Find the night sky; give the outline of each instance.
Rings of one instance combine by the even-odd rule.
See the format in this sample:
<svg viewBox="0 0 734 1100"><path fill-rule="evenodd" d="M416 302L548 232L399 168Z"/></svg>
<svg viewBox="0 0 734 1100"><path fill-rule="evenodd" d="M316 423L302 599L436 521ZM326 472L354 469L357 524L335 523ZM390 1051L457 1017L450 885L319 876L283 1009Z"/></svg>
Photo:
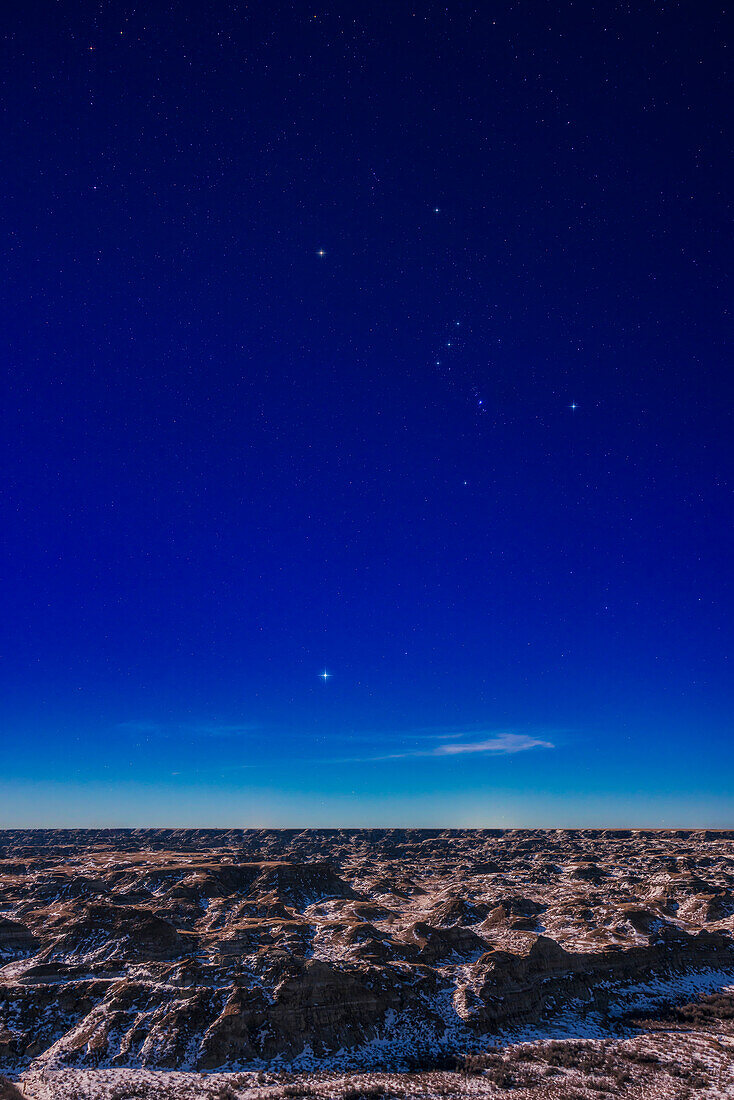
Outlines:
<svg viewBox="0 0 734 1100"><path fill-rule="evenodd" d="M730 32L721 5L649 0L638 3L341 3L334 5L26 2L4 12L3 99L1 506L0 825L733 825L731 293Z"/></svg>

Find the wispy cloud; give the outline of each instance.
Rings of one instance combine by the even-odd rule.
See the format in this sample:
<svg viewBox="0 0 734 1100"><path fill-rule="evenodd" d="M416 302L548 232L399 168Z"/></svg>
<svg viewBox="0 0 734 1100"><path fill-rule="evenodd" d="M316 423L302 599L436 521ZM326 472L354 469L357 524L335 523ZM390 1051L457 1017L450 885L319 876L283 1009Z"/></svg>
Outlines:
<svg viewBox="0 0 734 1100"><path fill-rule="evenodd" d="M117 729L140 736L155 736L164 737L179 736L196 738L237 737L250 734L256 732L259 728L256 724L242 723L194 722L159 722L147 720L131 720L118 723Z"/></svg>
<svg viewBox="0 0 734 1100"><path fill-rule="evenodd" d="M150 734L160 733L162 729L162 724L146 720L130 720L118 723L116 728L125 732L143 735Z"/></svg>
<svg viewBox="0 0 734 1100"><path fill-rule="evenodd" d="M308 736L272 730L263 738L264 728L253 723L229 723L213 721L185 722L161 722L145 719L120 722L116 728L138 740L167 739L175 738L182 743L212 740L239 740L247 756L256 755L256 760L222 762L212 746L211 767L234 771L261 766L276 755L280 764L286 761L305 764L347 764L423 758L445 758L469 755L492 757L517 754L536 749L554 749L556 744L547 737L559 730L536 730L531 733L455 728L363 733L333 731L319 739L325 748L341 750L338 755L302 755ZM342 755L351 743L357 754L353 756Z"/></svg>
<svg viewBox="0 0 734 1100"><path fill-rule="evenodd" d="M502 733L481 741L457 743L453 742L439 745L433 750L432 755L450 755L467 753L498 754L512 754L526 751L537 748L551 749L555 747L554 743L527 735L508 733Z"/></svg>
<svg viewBox="0 0 734 1100"><path fill-rule="evenodd" d="M421 757L441 757L471 754L494 756L515 754L536 749L555 749L555 743L537 736L508 732L498 732L490 734L449 731L442 734L437 732L427 735L441 742L429 748L406 748L393 752L355 758L336 760L331 762L362 762L396 760Z"/></svg>
<svg viewBox="0 0 734 1100"><path fill-rule="evenodd" d="M225 737L245 735L258 731L259 727L255 724L243 724L203 723L185 725L183 729L192 734L198 736Z"/></svg>

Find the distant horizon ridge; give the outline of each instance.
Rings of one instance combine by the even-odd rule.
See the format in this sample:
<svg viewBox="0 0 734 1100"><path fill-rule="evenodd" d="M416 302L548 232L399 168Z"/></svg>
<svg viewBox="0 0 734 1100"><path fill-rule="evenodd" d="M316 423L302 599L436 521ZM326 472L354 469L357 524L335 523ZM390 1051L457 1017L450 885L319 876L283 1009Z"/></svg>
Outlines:
<svg viewBox="0 0 734 1100"><path fill-rule="evenodd" d="M536 832L595 832L599 831L662 832L699 832L734 833L734 825L720 826L694 824L690 825L488 825L479 826L435 825L430 826L412 825L346 825L340 826L298 825L294 826L252 825L248 826L232 825L213 826L181 825L12 825L0 826L0 834L18 832L195 832L210 833L233 832L280 832L287 833L312 832L334 833L339 832L412 831L426 833L455 832L492 832L503 833L519 831Z"/></svg>

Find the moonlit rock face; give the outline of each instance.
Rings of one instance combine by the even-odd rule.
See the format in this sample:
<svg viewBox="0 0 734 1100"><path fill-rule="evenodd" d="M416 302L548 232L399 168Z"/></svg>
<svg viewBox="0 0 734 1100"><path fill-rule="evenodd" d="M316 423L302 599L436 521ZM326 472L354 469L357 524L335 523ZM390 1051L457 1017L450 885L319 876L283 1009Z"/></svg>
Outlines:
<svg viewBox="0 0 734 1100"><path fill-rule="evenodd" d="M0 832L0 895L6 915L0 919L0 1049L9 1066L26 1069L53 1047L55 1065L203 1070L268 1067L373 1070L409 1065L416 1042L430 1051L460 1054L523 1028L536 1038L594 1014L596 1036L615 1031L606 1013L643 1012L656 987L674 999L719 991L734 981L734 833L531 830L182 830Z"/></svg>

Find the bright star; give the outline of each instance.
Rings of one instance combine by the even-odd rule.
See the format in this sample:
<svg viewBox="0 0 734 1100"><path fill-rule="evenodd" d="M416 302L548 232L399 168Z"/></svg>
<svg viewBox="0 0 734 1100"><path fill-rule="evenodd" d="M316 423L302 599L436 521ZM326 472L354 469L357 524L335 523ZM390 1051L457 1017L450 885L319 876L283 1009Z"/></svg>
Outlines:
<svg viewBox="0 0 734 1100"><path fill-rule="evenodd" d="M575 402L568 407L573 411L575 411L578 406Z"/></svg>
<svg viewBox="0 0 734 1100"><path fill-rule="evenodd" d="M436 207L434 207L433 212L436 214L440 212L440 208Z"/></svg>
<svg viewBox="0 0 734 1100"><path fill-rule="evenodd" d="M317 251L317 255L320 257L324 257L326 254L325 250L322 248Z"/></svg>
<svg viewBox="0 0 734 1100"><path fill-rule="evenodd" d="M320 678L325 682L331 677L331 673L329 672L325 669L322 673L319 674Z"/></svg>

